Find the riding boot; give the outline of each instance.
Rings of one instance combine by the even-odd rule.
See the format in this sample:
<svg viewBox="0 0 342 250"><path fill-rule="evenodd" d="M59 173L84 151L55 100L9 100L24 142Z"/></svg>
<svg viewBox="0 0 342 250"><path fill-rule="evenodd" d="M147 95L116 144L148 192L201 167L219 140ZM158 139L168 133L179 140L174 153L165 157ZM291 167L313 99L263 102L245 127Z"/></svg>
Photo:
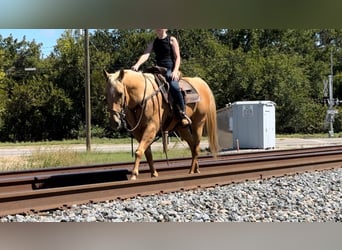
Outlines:
<svg viewBox="0 0 342 250"><path fill-rule="evenodd" d="M178 113L181 120L181 125L184 127L191 125L191 119L186 115L185 110L185 105L184 98L182 94L181 90L179 87L179 82L171 79L171 72L169 69L166 75L166 76L170 84L170 89L171 93L176 105L174 105L178 108L176 110L180 111Z"/></svg>
<svg viewBox="0 0 342 250"><path fill-rule="evenodd" d="M185 110L185 105L183 96L180 90L179 90L177 94L177 100L179 105L176 106L178 106L179 114L181 121L182 126L185 127L190 126L192 122L190 118L186 115Z"/></svg>
<svg viewBox="0 0 342 250"><path fill-rule="evenodd" d="M183 127L187 127L187 126L191 125L192 121L191 120L186 114L184 111L180 111L179 114L181 118L181 123Z"/></svg>

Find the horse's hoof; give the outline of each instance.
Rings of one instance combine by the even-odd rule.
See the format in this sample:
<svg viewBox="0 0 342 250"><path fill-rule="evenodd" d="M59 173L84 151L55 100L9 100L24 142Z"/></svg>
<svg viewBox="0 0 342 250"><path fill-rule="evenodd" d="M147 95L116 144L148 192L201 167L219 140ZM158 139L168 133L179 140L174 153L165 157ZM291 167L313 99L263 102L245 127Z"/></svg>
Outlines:
<svg viewBox="0 0 342 250"><path fill-rule="evenodd" d="M154 178L158 177L159 176L157 172L153 172L155 173L151 174L151 177Z"/></svg>
<svg viewBox="0 0 342 250"><path fill-rule="evenodd" d="M135 176L134 174L132 177L131 175L131 180L136 180L137 178L136 174Z"/></svg>
<svg viewBox="0 0 342 250"><path fill-rule="evenodd" d="M201 173L200 172L199 170L194 170L196 171L190 171L189 174Z"/></svg>

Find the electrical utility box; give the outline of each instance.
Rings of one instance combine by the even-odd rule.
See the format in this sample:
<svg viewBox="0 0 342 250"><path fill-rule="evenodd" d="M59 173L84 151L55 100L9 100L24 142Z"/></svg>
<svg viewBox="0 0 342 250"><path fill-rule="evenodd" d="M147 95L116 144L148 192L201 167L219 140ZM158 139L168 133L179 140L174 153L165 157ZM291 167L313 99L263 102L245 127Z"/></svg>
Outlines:
<svg viewBox="0 0 342 250"><path fill-rule="evenodd" d="M233 148L251 148L270 149L275 148L275 103L271 101L239 101L232 104L232 111L233 119L232 117L233 124L232 128L233 134Z"/></svg>

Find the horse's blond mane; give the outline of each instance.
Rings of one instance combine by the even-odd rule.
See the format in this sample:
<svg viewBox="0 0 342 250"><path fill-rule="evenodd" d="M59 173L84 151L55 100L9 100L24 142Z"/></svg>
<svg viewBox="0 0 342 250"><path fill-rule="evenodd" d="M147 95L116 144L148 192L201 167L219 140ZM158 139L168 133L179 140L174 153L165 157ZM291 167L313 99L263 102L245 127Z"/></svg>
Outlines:
<svg viewBox="0 0 342 250"><path fill-rule="evenodd" d="M125 76L129 75L135 77L133 76L141 75L139 76L144 76L148 81L153 82L155 78L153 74L151 73L145 73L145 72L143 73L139 71L128 70L124 70L124 74ZM116 79L119 77L120 71L114 73L113 78Z"/></svg>

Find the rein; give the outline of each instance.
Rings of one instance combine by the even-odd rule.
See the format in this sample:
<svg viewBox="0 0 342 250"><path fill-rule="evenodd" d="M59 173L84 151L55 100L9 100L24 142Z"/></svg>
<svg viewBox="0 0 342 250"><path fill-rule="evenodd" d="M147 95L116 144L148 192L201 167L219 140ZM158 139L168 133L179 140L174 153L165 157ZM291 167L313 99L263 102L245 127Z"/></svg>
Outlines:
<svg viewBox="0 0 342 250"><path fill-rule="evenodd" d="M137 123L134 127L135 128L129 129L128 128L126 129L130 132L132 132L138 128L141 122L145 108L146 108L146 104L148 100L153 98L155 96L161 91L160 88L160 87L151 94L150 96L146 97L147 85L147 77L143 74L145 81L144 91L144 95L142 100L140 104L140 106L142 109L140 116ZM126 95L125 93L124 101L124 105L122 111L124 115L124 111L123 111L126 107ZM127 92L126 87L125 88L125 92Z"/></svg>

